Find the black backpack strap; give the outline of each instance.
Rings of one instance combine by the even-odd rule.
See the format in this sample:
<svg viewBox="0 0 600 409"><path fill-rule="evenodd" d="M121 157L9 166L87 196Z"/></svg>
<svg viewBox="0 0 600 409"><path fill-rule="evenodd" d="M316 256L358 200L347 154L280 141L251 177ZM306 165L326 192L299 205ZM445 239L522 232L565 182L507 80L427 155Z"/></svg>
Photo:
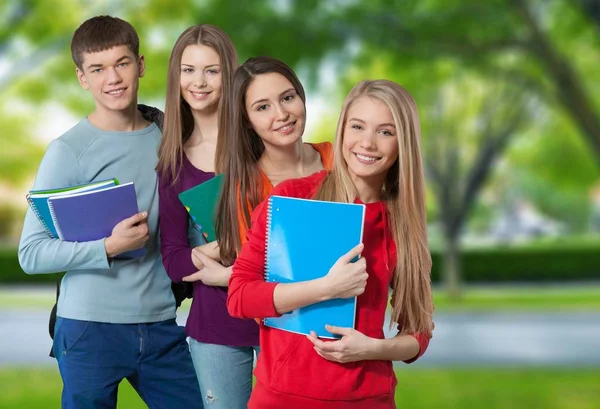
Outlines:
<svg viewBox="0 0 600 409"><path fill-rule="evenodd" d="M57 280L56 283L56 298L55 303L51 311L49 319L49 334L52 340L54 337L54 333L57 317L57 305L60 293L61 274L59 273L55 275ZM49 356L54 358L55 356L53 352L53 346L50 351Z"/></svg>

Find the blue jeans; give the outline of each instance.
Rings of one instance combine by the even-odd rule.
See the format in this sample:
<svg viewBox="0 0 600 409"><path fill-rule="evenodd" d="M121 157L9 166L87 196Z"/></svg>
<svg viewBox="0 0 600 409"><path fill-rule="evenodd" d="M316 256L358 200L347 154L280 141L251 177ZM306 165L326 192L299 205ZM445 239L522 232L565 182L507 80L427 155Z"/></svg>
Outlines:
<svg viewBox="0 0 600 409"><path fill-rule="evenodd" d="M252 373L254 358L254 352L258 353L259 347L233 347L199 342L191 338L189 339L190 349L202 395L204 399L204 408L209 409L246 409L252 388Z"/></svg>
<svg viewBox="0 0 600 409"><path fill-rule="evenodd" d="M183 328L178 326L174 319L162 322L142 324L115 324L92 322L69 319L59 317L56 322L53 350L57 360L63 382L62 407L68 409L116 409L118 384L124 379L128 380L150 409L194 408L203 409L203 404Z"/></svg>

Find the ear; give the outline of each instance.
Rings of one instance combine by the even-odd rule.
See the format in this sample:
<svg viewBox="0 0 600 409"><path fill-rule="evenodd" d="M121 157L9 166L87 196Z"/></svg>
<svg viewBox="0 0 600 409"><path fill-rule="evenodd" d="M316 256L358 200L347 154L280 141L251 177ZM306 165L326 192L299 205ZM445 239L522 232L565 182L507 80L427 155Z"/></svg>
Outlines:
<svg viewBox="0 0 600 409"><path fill-rule="evenodd" d="M139 55L138 59L138 63L139 77L141 78L144 76L145 72L145 60L143 55Z"/></svg>
<svg viewBox="0 0 600 409"><path fill-rule="evenodd" d="M89 89L89 85L87 82L87 80L85 75L77 66L76 70L76 74L78 81L82 87L83 89L87 90Z"/></svg>

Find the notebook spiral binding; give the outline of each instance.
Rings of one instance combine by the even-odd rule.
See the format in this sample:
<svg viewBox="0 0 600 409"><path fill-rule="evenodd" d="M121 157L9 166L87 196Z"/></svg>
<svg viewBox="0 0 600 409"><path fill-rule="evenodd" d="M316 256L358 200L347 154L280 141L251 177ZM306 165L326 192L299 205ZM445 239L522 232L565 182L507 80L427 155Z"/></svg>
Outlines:
<svg viewBox="0 0 600 409"><path fill-rule="evenodd" d="M54 236L51 230L39 213L34 201L31 199L29 193L26 197L26 198L32 210L42 226L48 235L52 238L54 238Z"/></svg>
<svg viewBox="0 0 600 409"><path fill-rule="evenodd" d="M269 283L269 260L268 256L269 250L269 239L271 228L272 210L272 198L269 196L267 208L266 232L265 243L266 243L265 252L265 281Z"/></svg>
<svg viewBox="0 0 600 409"><path fill-rule="evenodd" d="M54 223L54 226L57 232L58 237L62 240L63 240L63 235L58 222L57 221L53 206L51 200L48 200L48 205L51 216Z"/></svg>

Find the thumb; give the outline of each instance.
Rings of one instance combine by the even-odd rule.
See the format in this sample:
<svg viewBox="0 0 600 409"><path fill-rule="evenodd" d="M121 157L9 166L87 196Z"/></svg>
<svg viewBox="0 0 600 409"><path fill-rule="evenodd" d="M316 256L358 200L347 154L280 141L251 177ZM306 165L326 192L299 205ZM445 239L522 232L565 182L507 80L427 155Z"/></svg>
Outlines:
<svg viewBox="0 0 600 409"><path fill-rule="evenodd" d="M145 211L136 214L124 220L123 222L129 227L133 226L144 221L148 215L149 214Z"/></svg>
<svg viewBox="0 0 600 409"><path fill-rule="evenodd" d="M352 249L347 253L340 257L338 261L343 262L341 263L347 264L351 262L356 258L359 257L360 254L364 248L364 244L360 243Z"/></svg>
<svg viewBox="0 0 600 409"><path fill-rule="evenodd" d="M353 329L352 328L344 327L339 327L326 324L325 326L326 330L333 334L336 334L344 336L345 335L350 335Z"/></svg>

